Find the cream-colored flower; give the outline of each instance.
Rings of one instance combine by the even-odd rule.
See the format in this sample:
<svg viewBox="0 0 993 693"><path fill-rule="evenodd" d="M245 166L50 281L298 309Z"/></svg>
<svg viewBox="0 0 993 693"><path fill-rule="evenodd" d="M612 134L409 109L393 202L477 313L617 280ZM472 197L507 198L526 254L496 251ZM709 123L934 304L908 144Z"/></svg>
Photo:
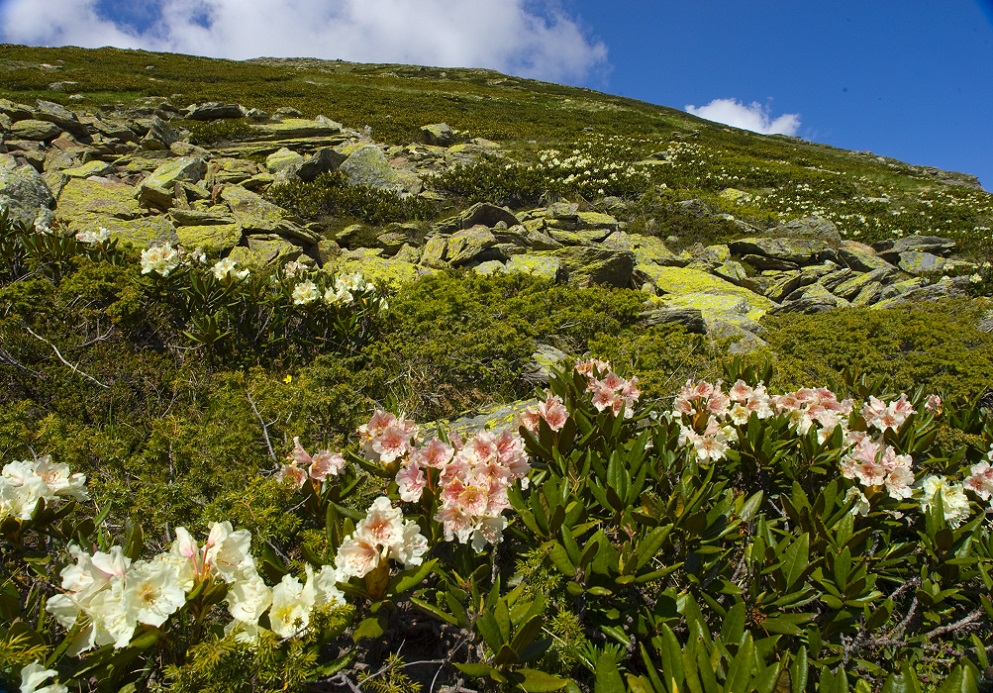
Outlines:
<svg viewBox="0 0 993 693"><path fill-rule="evenodd" d="M206 562L227 582L231 582L236 579L239 573L255 566L251 551L251 533L244 529L234 531L230 522L226 521L221 523L214 523L209 534L206 546Z"/></svg>
<svg viewBox="0 0 993 693"><path fill-rule="evenodd" d="M67 693L68 690L66 686L54 683L44 686L40 686L49 678L57 676L58 672L53 669L47 669L42 665L40 661L36 661L23 667L20 672L21 678L20 689L21 693Z"/></svg>
<svg viewBox="0 0 993 693"><path fill-rule="evenodd" d="M153 559L152 561L137 561L126 574L126 585L123 596L129 610L133 612L135 619L140 623L159 627L186 603L185 592L180 582L176 566L168 560Z"/></svg>
<svg viewBox="0 0 993 693"><path fill-rule="evenodd" d="M283 637L290 637L309 627L310 613L316 603L316 593L312 571L308 565L308 577L306 583L301 584L297 578L291 575L284 575L281 581L272 591L272 603L269 615L270 624L274 632Z"/></svg>
<svg viewBox="0 0 993 693"><path fill-rule="evenodd" d="M142 274L148 274L154 272L164 277L168 276L180 263L179 253L174 247L167 243L166 244L154 246L143 250L141 256L141 262Z"/></svg>
<svg viewBox="0 0 993 693"><path fill-rule="evenodd" d="M220 260L213 266L212 271L213 275L218 281L222 281L226 279L243 280L249 275L249 269L235 270L237 262L228 257Z"/></svg>
<svg viewBox="0 0 993 693"><path fill-rule="evenodd" d="M316 286L313 281L307 280L296 285L293 290L292 294L292 298L295 305L307 305L314 302L320 298L320 294Z"/></svg>
<svg viewBox="0 0 993 693"><path fill-rule="evenodd" d="M229 612L233 618L244 623L257 624L259 618L272 603L272 591L257 572L253 571L247 573L229 586L227 594L228 608Z"/></svg>

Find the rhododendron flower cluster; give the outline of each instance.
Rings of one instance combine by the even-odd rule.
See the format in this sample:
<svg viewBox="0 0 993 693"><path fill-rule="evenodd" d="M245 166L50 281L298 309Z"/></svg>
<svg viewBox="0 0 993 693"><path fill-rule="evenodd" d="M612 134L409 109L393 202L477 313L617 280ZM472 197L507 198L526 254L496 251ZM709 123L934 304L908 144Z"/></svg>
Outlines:
<svg viewBox="0 0 993 693"><path fill-rule="evenodd" d="M401 501L418 502L427 487L437 492L440 506L433 519L443 524L444 537L448 541L471 542L476 550L481 550L486 544L500 542L506 521L502 514L510 505L508 488L519 479L525 488L530 467L523 440L518 433L506 429L497 433L485 430L477 431L465 444L456 434L448 444L437 438L424 445L418 444L418 426L404 418L382 411L376 411L369 422L358 429L365 456L390 468L397 465L396 480Z"/></svg>
<svg viewBox="0 0 993 693"><path fill-rule="evenodd" d="M237 262L229 258L225 258L218 261L212 268L212 272L215 278L219 281L230 279L237 281L245 279L250 273L249 269L235 270Z"/></svg>
<svg viewBox="0 0 993 693"><path fill-rule="evenodd" d="M146 560L131 561L117 545L107 552L97 551L91 555L76 545L70 545L69 550L75 561L61 571L63 593L49 599L46 607L66 629L81 624L81 630L69 649L75 654L100 646L111 645L119 649L129 644L139 624L160 627L185 604L189 593L202 583L211 580L228 584L226 597L229 614L243 626L242 631L258 631L258 619L283 596L278 587L270 589L259 574L251 552L251 533L244 529L235 531L229 521L212 525L206 544L200 547L185 528L177 528L175 540L169 550ZM321 590L315 590L311 606L330 602L345 603L335 585L336 575L329 565L320 574ZM293 634L310 621L295 617L291 623L278 614L270 613L270 622L274 631L285 637Z"/></svg>
<svg viewBox="0 0 993 693"><path fill-rule="evenodd" d="M164 277L166 277L175 269L180 265L180 258L178 250L168 243L147 248L141 252L141 264L142 274L149 274L154 272Z"/></svg>
<svg viewBox="0 0 993 693"><path fill-rule="evenodd" d="M377 410L368 423L359 427L357 431L363 447L363 454L369 459L388 467L414 450L415 442L419 432L416 424L402 416L398 417L388 412Z"/></svg>
<svg viewBox="0 0 993 693"><path fill-rule="evenodd" d="M964 487L976 493L982 500L987 501L993 499L993 466L989 463L993 461L993 444L990 449L987 455L987 459L971 466L970 471L970 476L965 479L964 483ZM993 507L993 501L990 506Z"/></svg>
<svg viewBox="0 0 993 693"><path fill-rule="evenodd" d="M326 306L346 306L359 302L384 310L388 307L385 299L376 297L376 288L359 273L346 274L333 277L326 288L322 289L311 279L305 277L310 273L306 267L295 263L284 268L284 275L288 278L301 277L301 281L294 285L291 296L295 305L309 305L321 300Z"/></svg>
<svg viewBox="0 0 993 693"><path fill-rule="evenodd" d="M563 428L569 417L569 413L560 396L549 393L546 397L546 401L525 410L521 416L521 425L531 432L536 432L539 427L539 421L544 420L552 431L558 432Z"/></svg>
<svg viewBox="0 0 993 693"><path fill-rule="evenodd" d="M913 493L912 487L916 479L912 470L912 457L908 455L900 455L891 447L880 442L876 442L866 435L862 435L858 441L841 460L841 471L844 478L857 479L862 486L879 488L883 486L891 498L899 500L910 498Z"/></svg>
<svg viewBox="0 0 993 693"><path fill-rule="evenodd" d="M338 550L335 564L339 580L345 581L352 577L362 578L392 558L408 566L420 565L429 547L426 538L421 534L418 524L411 520L404 521L402 510L393 507L389 498L382 496L374 501L365 518L359 522L353 533L345 538Z"/></svg>
<svg viewBox="0 0 993 693"><path fill-rule="evenodd" d="M713 385L703 380L695 384L688 380L674 400L672 415L681 418L679 445L692 445L697 458L702 463L707 464L724 459L730 445L738 440L738 433L732 424L744 424L753 413L762 419L772 415L771 401L762 382L753 388L738 380L728 393L723 392L720 381Z"/></svg>
<svg viewBox="0 0 993 693"><path fill-rule="evenodd" d="M637 385L637 377L627 380L622 378L612 371L609 362L591 358L587 360L578 362L575 370L586 377L588 391L592 393L592 403L598 411L610 410L616 416L622 415L626 418L631 418L634 412L633 405L639 399L641 392Z"/></svg>
<svg viewBox="0 0 993 693"><path fill-rule="evenodd" d="M89 245L102 245L110 239L111 234L109 230L101 226L97 232L86 230L80 231L75 234L76 240Z"/></svg>
<svg viewBox="0 0 993 693"><path fill-rule="evenodd" d="M518 433L504 430L497 434L484 430L477 432L463 445L457 437L452 440L455 452L451 459L440 471L438 478L441 505L434 519L442 523L445 540L450 541L457 538L460 544L470 542L476 551L482 550L487 543L495 544L501 541L506 522L502 512L510 506L508 488L519 479L523 488L527 488L527 475L531 468L524 447L524 442Z"/></svg>
<svg viewBox="0 0 993 693"><path fill-rule="evenodd" d="M916 413L907 398L906 394L902 394L898 400L891 402L887 405L873 396L869 396L869 401L863 405L862 414L867 426L876 428L881 432L891 429L898 432L909 416Z"/></svg>
<svg viewBox="0 0 993 693"><path fill-rule="evenodd" d="M288 463L282 466L279 475L280 480L299 489L309 478L318 483L322 482L329 476L338 476L345 467L346 462L344 457L341 453L325 449L318 452L312 457L301 444L298 437L294 437L294 450L287 456Z"/></svg>
<svg viewBox="0 0 993 693"><path fill-rule="evenodd" d="M6 464L0 474L0 521L13 517L23 521L30 520L39 500L52 504L57 504L68 498L80 501L87 500L89 496L85 487L86 477L80 473L70 473L69 465L52 463L50 456L46 455L35 461L16 461Z"/></svg>
<svg viewBox="0 0 993 693"><path fill-rule="evenodd" d="M854 407L852 400L838 400L836 394L827 388L802 388L794 392L772 397L775 414L789 413L792 425L800 435L806 435L815 422L818 426L818 441L823 444L831 435L836 427L840 425L846 430L848 418Z"/></svg>
<svg viewBox="0 0 993 693"><path fill-rule="evenodd" d="M316 301L320 298L320 294L315 283L309 279L301 282L295 285L291 294L294 305L308 305Z"/></svg>

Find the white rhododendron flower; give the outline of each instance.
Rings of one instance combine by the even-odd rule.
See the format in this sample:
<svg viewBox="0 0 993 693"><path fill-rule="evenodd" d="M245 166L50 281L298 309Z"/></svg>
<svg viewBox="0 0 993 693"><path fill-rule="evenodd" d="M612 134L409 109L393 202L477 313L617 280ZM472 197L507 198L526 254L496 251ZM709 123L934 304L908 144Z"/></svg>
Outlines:
<svg viewBox="0 0 993 693"><path fill-rule="evenodd" d="M257 572L252 572L244 575L229 586L227 594L228 608L230 615L235 619L244 623L257 624L259 617L268 609L272 602L272 591Z"/></svg>
<svg viewBox="0 0 993 693"><path fill-rule="evenodd" d="M382 496L374 501L365 518L358 523L354 532L343 540L336 557L335 564L340 580L346 580L352 577L363 577L392 557L407 566L420 565L428 549L427 540L420 532L419 526L412 520L404 521L402 511L393 507L389 498Z"/></svg>
<svg viewBox="0 0 993 693"><path fill-rule="evenodd" d="M961 484L951 482L945 477L938 475L932 475L924 478L920 485L922 493L920 501L922 513L934 506L936 496L940 493L945 520L951 527L957 527L970 515L970 508L969 501Z"/></svg>
<svg viewBox="0 0 993 693"><path fill-rule="evenodd" d="M58 504L68 497L81 502L90 498L85 487L86 477L79 473L71 473L68 465L52 463L50 456L46 455L34 461L16 461L6 464L0 472L0 521L10 516L22 520L30 520L39 500L44 500L50 504Z"/></svg>
<svg viewBox="0 0 993 693"><path fill-rule="evenodd" d="M185 604L186 598L185 592L180 584L176 566L166 560L137 561L127 573L124 597L128 609L133 612L136 620L140 623L160 627L168 618Z"/></svg>
<svg viewBox="0 0 993 693"><path fill-rule="evenodd" d="M250 272L248 269L236 270L237 262L229 258L225 258L218 261L212 268L212 272L215 278L219 281L227 279L241 280L246 278Z"/></svg>
<svg viewBox="0 0 993 693"><path fill-rule="evenodd" d="M858 487L853 486L849 488L844 498L844 502L848 502L854 498L855 502L851 510L852 513L863 517L867 516L871 508L868 498L862 492Z"/></svg>
<svg viewBox="0 0 993 693"><path fill-rule="evenodd" d="M68 693L68 687L55 683L43 686L41 685L48 679L57 676L58 672L53 669L47 669L42 665L40 661L35 661L23 667L20 672L21 679L20 688L21 693Z"/></svg>
<svg viewBox="0 0 993 693"><path fill-rule="evenodd" d="M178 251L171 244L167 243L166 244L154 246L143 250L141 256L141 262L142 274L148 274L154 272L164 277L168 276L180 263L180 257Z"/></svg>
<svg viewBox="0 0 993 693"><path fill-rule="evenodd" d="M292 292L292 298L295 305L308 305L319 299L320 295L316 285L313 281L307 280L296 285Z"/></svg>
<svg viewBox="0 0 993 693"><path fill-rule="evenodd" d="M282 637L291 637L308 626L310 621L310 614L316 602L316 591L314 585L314 577L312 571L308 565L306 583L301 584L297 578L291 575L284 575L280 583L273 588L271 594L272 602L269 614L270 625L273 631Z"/></svg>
<svg viewBox="0 0 993 693"><path fill-rule="evenodd" d="M229 521L214 523L211 528L206 545L205 562L210 566L227 582L232 582L237 579L242 571L255 571L255 564L251 552L251 534L248 530L242 529L235 531Z"/></svg>
<svg viewBox="0 0 993 693"><path fill-rule="evenodd" d="M86 230L78 232L75 236L77 240L83 243L93 245L101 245L110 239L111 233L108 229L101 227L97 232Z"/></svg>

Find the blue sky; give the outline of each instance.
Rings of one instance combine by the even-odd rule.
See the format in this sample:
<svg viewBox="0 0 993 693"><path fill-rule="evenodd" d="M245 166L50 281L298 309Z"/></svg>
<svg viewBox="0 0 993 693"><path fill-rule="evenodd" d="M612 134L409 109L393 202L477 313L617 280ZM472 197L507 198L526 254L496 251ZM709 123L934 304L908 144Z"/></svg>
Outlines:
<svg viewBox="0 0 993 693"><path fill-rule="evenodd" d="M489 67L513 74L578 85L685 110L757 131L781 132L848 149L868 150L909 162L977 174L987 190L993 190L993 0L835 0L829 3L753 0L747 3L717 0L341 0L0 0L0 41L40 45L122 46L233 58L267 55L336 58L358 61Z"/></svg>

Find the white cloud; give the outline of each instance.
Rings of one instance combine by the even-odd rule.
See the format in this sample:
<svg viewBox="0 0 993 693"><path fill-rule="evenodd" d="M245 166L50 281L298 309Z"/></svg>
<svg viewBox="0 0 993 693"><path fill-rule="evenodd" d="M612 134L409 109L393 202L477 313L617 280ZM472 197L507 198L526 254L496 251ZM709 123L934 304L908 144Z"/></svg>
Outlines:
<svg viewBox="0 0 993 693"><path fill-rule="evenodd" d="M686 105L686 112L705 119L763 134L779 134L795 136L799 130L801 124L799 114L784 114L774 119L770 117L769 108L757 102L747 105L734 99L716 99L704 106L698 107L691 105Z"/></svg>
<svg viewBox="0 0 993 693"><path fill-rule="evenodd" d="M112 46L240 59L263 56L334 58L360 62L392 62L442 66L486 67L517 75L556 81L579 80L606 64L607 46L587 36L579 24L561 11L555 0L151 0L160 11L161 19L143 29L101 13L99 0L6 0L0 8L0 37L1 41L37 45Z"/></svg>

